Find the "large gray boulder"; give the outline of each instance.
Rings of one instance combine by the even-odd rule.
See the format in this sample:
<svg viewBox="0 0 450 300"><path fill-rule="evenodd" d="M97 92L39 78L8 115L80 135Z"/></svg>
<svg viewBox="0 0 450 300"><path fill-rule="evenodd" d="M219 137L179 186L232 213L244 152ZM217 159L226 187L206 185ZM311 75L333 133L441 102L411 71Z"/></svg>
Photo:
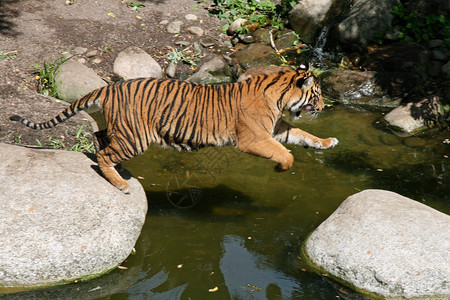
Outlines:
<svg viewBox="0 0 450 300"><path fill-rule="evenodd" d="M319 32L324 26L328 25L340 14L342 9L346 6L347 1L337 0L302 0L289 12L289 21L294 30L300 35L302 41L309 44L313 43Z"/></svg>
<svg viewBox="0 0 450 300"><path fill-rule="evenodd" d="M131 46L120 52L114 62L114 66L113 67L114 73L126 80L130 79L146 77L161 78L162 76L162 70L159 64L147 53L143 50L135 46Z"/></svg>
<svg viewBox="0 0 450 300"><path fill-rule="evenodd" d="M0 144L0 209L2 213L0 225L0 286L37 286L71 282L75 280L98 276L114 268L125 260L132 250L143 226L147 210L147 200L144 190L137 180L126 174L132 189L131 195L125 195L97 173L92 157L81 153L57 150L36 149L4 144Z"/></svg>
<svg viewBox="0 0 450 300"><path fill-rule="evenodd" d="M389 298L450 298L450 217L423 204L392 192L380 190L365 190L346 199L335 212L314 231L304 244L304 252L313 264L329 275L344 281L359 290Z"/></svg>
<svg viewBox="0 0 450 300"><path fill-rule="evenodd" d="M61 65L59 72L56 76L57 88L60 94L60 98L69 102L73 102L88 93L96 89L107 85L105 81L93 70L75 60L69 60Z"/></svg>
<svg viewBox="0 0 450 300"><path fill-rule="evenodd" d="M337 39L343 44L358 48L363 47L373 40L375 36L378 32L383 32L389 25L390 27L393 18L392 11L393 7L400 2L397 0L379 0L375 1L371 0L354 0L348 15L341 23L337 24Z"/></svg>

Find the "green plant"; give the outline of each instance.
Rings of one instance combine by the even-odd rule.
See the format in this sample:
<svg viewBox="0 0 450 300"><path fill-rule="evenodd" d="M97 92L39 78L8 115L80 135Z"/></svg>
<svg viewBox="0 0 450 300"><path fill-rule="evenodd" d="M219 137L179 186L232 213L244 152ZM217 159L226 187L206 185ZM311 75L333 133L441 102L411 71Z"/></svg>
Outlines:
<svg viewBox="0 0 450 300"><path fill-rule="evenodd" d="M12 51L8 52L0 51L0 60L5 59L15 59L17 58L17 54L15 53L18 51Z"/></svg>
<svg viewBox="0 0 450 300"><path fill-rule="evenodd" d="M36 77L39 81L39 92L42 94L57 98L59 98L58 84L56 81L56 77L59 72L60 65L66 61L66 58L61 58L48 63L44 62L42 68L36 61L36 64L32 66L32 70L36 75Z"/></svg>
<svg viewBox="0 0 450 300"><path fill-rule="evenodd" d="M399 30L398 37L407 41L412 41L421 43L431 39L443 39L448 47L450 48L450 21L443 15L430 14L422 16L405 8L402 3L400 3L394 7L392 13L395 16L391 24Z"/></svg>
<svg viewBox="0 0 450 300"><path fill-rule="evenodd" d="M223 28L224 32L232 22L239 18L246 19L251 23L257 23L261 25L269 23L274 27L280 30L284 29L284 24L283 20L287 18L288 13L297 2L296 0L282 0L278 5L269 0L258 1L260 0L248 0L244 1L240 0L214 0L216 7L216 13L220 19L224 19L228 20L228 24ZM240 34L248 32L248 27L242 27L237 30L236 34Z"/></svg>
<svg viewBox="0 0 450 300"><path fill-rule="evenodd" d="M18 135L20 136L14 137L14 142L17 144L21 144L21 142L22 134Z"/></svg>
<svg viewBox="0 0 450 300"><path fill-rule="evenodd" d="M91 136L91 134L83 130L83 125L79 124L78 124L76 133L75 137L77 141L77 143L70 148L70 151L84 152L93 153L95 152L95 149L94 144L89 137Z"/></svg>
<svg viewBox="0 0 450 300"><path fill-rule="evenodd" d="M140 9L138 8L142 8L146 6L142 3L137 1L127 1L126 4L129 7L131 7L131 9L136 11L139 12L140 12Z"/></svg>
<svg viewBox="0 0 450 300"><path fill-rule="evenodd" d="M65 149L65 145L64 144L61 140L52 138L53 137L49 137L49 140L51 144L53 149Z"/></svg>
<svg viewBox="0 0 450 300"><path fill-rule="evenodd" d="M166 54L167 59L172 63L176 64L180 62L182 62L193 66L197 64L201 59L202 57L201 53L197 52L194 53L193 51L187 49L181 50L181 51L175 48Z"/></svg>

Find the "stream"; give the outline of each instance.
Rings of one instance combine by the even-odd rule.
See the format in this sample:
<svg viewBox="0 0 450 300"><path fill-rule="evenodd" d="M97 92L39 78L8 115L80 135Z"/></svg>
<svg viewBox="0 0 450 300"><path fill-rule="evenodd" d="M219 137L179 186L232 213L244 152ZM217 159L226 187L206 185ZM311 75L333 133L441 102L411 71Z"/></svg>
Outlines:
<svg viewBox="0 0 450 300"><path fill-rule="evenodd" d="M317 150L288 145L296 159L293 168L283 173L274 172L275 162L241 153L231 147L201 149L196 152L180 152L153 146L143 155L123 164L144 185L149 201L149 209L146 222L136 246L137 253L123 264L131 269L136 268L136 275L127 282L128 288L101 299L329 299L344 298L350 291L312 271L301 257L301 245L305 238L339 206L347 197L364 189L386 189L414 199L443 212L450 213L450 148L438 137L399 137L382 129L378 122L382 114L339 105L327 109L314 121L306 115L294 124L320 137L335 136L341 141L333 150Z"/></svg>

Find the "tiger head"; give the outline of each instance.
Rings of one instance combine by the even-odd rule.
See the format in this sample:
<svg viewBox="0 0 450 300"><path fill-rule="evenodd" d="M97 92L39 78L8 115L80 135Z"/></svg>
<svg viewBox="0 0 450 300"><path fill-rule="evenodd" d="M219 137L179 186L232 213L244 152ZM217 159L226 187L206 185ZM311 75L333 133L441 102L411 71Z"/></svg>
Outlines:
<svg viewBox="0 0 450 300"><path fill-rule="evenodd" d="M297 120L300 116L302 111L309 111L313 116L317 116L320 111L324 108L324 104L318 79L309 71L309 64L301 64L297 69L294 75L294 85L291 90L290 96L285 106L285 109L289 110L292 119Z"/></svg>

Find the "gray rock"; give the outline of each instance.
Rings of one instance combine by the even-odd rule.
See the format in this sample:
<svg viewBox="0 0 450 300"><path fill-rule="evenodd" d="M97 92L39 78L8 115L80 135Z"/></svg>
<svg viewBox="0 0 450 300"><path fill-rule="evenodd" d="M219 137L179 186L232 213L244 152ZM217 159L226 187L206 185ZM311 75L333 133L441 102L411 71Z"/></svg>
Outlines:
<svg viewBox="0 0 450 300"><path fill-rule="evenodd" d="M435 49L437 50L432 50L431 55L432 59L437 60L444 61L442 62L447 62L448 60L448 59L447 55L443 52L439 50Z"/></svg>
<svg viewBox="0 0 450 300"><path fill-rule="evenodd" d="M439 115L444 115L444 110L439 101L439 97L435 96L430 99L424 99L417 103L413 103L411 102L405 105L400 106L394 109L384 116L384 119L390 127L397 131L409 133L413 134L428 129L427 125L427 121L432 121L437 119Z"/></svg>
<svg viewBox="0 0 450 300"><path fill-rule="evenodd" d="M279 65L281 64L281 60L275 51L270 46L256 43L244 47L238 51L231 55L231 57L237 59L242 68L245 69L256 66Z"/></svg>
<svg viewBox="0 0 450 300"><path fill-rule="evenodd" d="M396 0L381 0L377 1L369 0L357 0L353 2L347 18L346 18L335 27L337 27L336 38L343 44L354 47L359 48L363 47L373 40L376 34L385 30L391 24L393 17L391 13L394 6L400 2Z"/></svg>
<svg viewBox="0 0 450 300"><path fill-rule="evenodd" d="M313 232L305 243L304 248L306 254L314 265L319 267L330 275L346 282L360 290L390 298L450 298L450 255L449 251L450 241L450 216L444 214L418 202L389 191L377 190L367 190L351 196L344 201L336 211Z"/></svg>
<svg viewBox="0 0 450 300"><path fill-rule="evenodd" d="M166 69L166 73L167 77L172 78L174 78L176 74L176 69L177 65L174 63L170 62L167 68Z"/></svg>
<svg viewBox="0 0 450 300"><path fill-rule="evenodd" d="M197 72L187 79L189 81L201 83L217 84L231 82L232 80L230 74L229 67L225 60L219 56L217 56L212 59L203 63L200 67Z"/></svg>
<svg viewBox="0 0 450 300"><path fill-rule="evenodd" d="M168 33L175 34L176 34L180 33L181 29L181 26L184 24L183 21L175 21L168 24L167 29Z"/></svg>
<svg viewBox="0 0 450 300"><path fill-rule="evenodd" d="M397 107L403 98L405 93L412 91L416 84L416 80L413 74L407 73L380 72L366 71L364 72L351 70L331 70L321 74L320 77L322 90L325 95L333 100L346 104L354 104L387 107Z"/></svg>
<svg viewBox="0 0 450 300"><path fill-rule="evenodd" d="M55 79L57 83L57 88L60 94L61 99L71 102L74 101L95 89L105 86L106 84L96 73L96 72L79 62L74 60L70 60L60 65L60 70Z"/></svg>
<svg viewBox="0 0 450 300"><path fill-rule="evenodd" d="M121 77L125 79L129 79L145 77L162 78L162 70L160 66L151 56L141 49L135 46L131 46L120 52L114 62L114 73Z"/></svg>
<svg viewBox="0 0 450 300"><path fill-rule="evenodd" d="M196 26L191 26L187 28L187 31L190 33L194 34L198 36L202 36L204 34L204 30L200 27Z"/></svg>
<svg viewBox="0 0 450 300"><path fill-rule="evenodd" d="M189 21L194 21L198 20L198 17L196 15L192 14L187 14L186 16L185 14L185 19Z"/></svg>
<svg viewBox="0 0 450 300"><path fill-rule="evenodd" d="M93 163L92 158L82 153L57 150L35 149L4 144L0 144L0 178L3 184L0 188L0 208L2 212L0 228L0 286L35 286L66 283L71 281L99 276L121 264L132 251L146 217L147 203L145 191L135 178L128 179L132 189L132 195L125 195L110 184L91 167ZM130 173L122 175L130 177Z"/></svg>
<svg viewBox="0 0 450 300"><path fill-rule="evenodd" d="M292 27L301 37L303 42L308 43L312 43L317 35L319 29L325 25L327 16L335 0L302 0L293 8L289 14L289 21Z"/></svg>
<svg viewBox="0 0 450 300"><path fill-rule="evenodd" d="M241 19L237 19L231 23L227 30L227 33L230 35L234 35L239 28L247 24L248 24L248 20L240 18Z"/></svg>
<svg viewBox="0 0 450 300"><path fill-rule="evenodd" d="M86 53L86 57L89 58L96 56L98 54L98 50L92 50Z"/></svg>
<svg viewBox="0 0 450 300"><path fill-rule="evenodd" d="M338 20L342 20L344 14L348 9L350 2L345 0L303 0L298 2L289 14L289 21L293 29L300 35L302 42L309 44L315 44L316 38L320 35L322 31L326 30Z"/></svg>
<svg viewBox="0 0 450 300"><path fill-rule="evenodd" d="M448 62L442 67L441 71L443 75L444 73L444 77L448 80L450 80L450 62Z"/></svg>
<svg viewBox="0 0 450 300"><path fill-rule="evenodd" d="M80 55L84 54L87 50L87 48L81 47L77 47L73 49L72 52L75 55Z"/></svg>

